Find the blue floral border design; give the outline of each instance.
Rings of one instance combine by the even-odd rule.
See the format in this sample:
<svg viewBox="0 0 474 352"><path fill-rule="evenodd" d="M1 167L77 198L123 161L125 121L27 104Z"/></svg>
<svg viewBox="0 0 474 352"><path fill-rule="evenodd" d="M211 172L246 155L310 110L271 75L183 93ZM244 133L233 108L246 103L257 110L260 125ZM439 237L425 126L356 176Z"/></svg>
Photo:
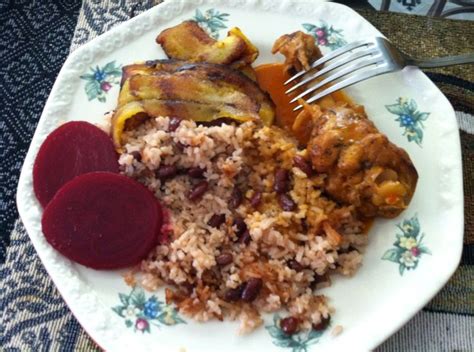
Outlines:
<svg viewBox="0 0 474 352"><path fill-rule="evenodd" d="M419 112L418 107L414 99L409 99L400 97L395 104L385 105L386 109L391 113L398 116L395 121L399 122L400 126L404 129L403 135L405 135L410 143L414 141L417 145L422 146L424 125L423 122L427 120L430 114L427 112Z"/></svg>
<svg viewBox="0 0 474 352"><path fill-rule="evenodd" d="M200 9L196 9L193 19L195 21L213 38L217 40L219 37L219 30L228 28L224 22L227 22L229 14L227 13L222 13L217 10L213 8L210 8L203 13Z"/></svg>
<svg viewBox="0 0 474 352"><path fill-rule="evenodd" d="M336 29L332 26L321 20L318 24L303 23L302 26L306 30L308 34L312 35L315 39L317 45L327 47L332 50L334 50L347 44L347 42L342 34L343 30L341 29Z"/></svg>
<svg viewBox="0 0 474 352"><path fill-rule="evenodd" d="M396 234L396 240L393 244L394 248L388 249L384 254L381 259L393 262L399 265L399 274L402 276L406 270L416 270L422 255L426 254L430 255L433 253L423 244L424 233L421 233L419 221L417 215L414 215L413 217L396 225L401 232L401 233Z"/></svg>
<svg viewBox="0 0 474 352"><path fill-rule="evenodd" d="M164 325L170 326L178 324L187 324L178 314L178 313L174 307L161 301L154 295L150 296L147 300L143 289L139 287L134 287L129 294L118 293L121 304L112 308L113 311L125 320L125 325L129 328L133 327L134 331L146 332L150 333L151 324L157 327Z"/></svg>
<svg viewBox="0 0 474 352"><path fill-rule="evenodd" d="M119 84L121 75L122 75L121 66L115 63L117 62L112 61L101 67L97 66L94 68L90 67L91 72L80 76L80 78L86 81L85 87L85 91L89 101L96 99L100 102L105 102L107 93L113 86Z"/></svg>

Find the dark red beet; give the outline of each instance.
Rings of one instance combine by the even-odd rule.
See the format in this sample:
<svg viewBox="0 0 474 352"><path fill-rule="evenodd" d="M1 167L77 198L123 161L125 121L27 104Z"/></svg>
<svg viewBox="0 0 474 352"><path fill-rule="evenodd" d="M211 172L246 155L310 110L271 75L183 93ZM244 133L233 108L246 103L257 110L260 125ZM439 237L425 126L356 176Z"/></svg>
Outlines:
<svg viewBox="0 0 474 352"><path fill-rule="evenodd" d="M57 250L68 258L86 266L96 269L114 269L130 266L138 263L157 243L163 219L161 207L152 192L139 183L123 175L105 172L93 172L76 177L61 188L45 208L42 219L42 228L47 241Z"/></svg>
<svg viewBox="0 0 474 352"><path fill-rule="evenodd" d="M33 171L33 183L35 195L44 208L62 186L76 176L93 171L119 172L118 157L111 139L106 133L90 123L79 121L75 121L64 124L51 133L42 144L35 160Z"/></svg>

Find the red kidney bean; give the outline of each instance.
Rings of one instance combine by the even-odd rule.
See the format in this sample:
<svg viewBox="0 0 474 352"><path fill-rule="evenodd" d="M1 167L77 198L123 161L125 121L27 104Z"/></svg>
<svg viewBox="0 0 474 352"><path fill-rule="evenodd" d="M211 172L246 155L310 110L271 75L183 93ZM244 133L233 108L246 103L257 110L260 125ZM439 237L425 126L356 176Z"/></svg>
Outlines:
<svg viewBox="0 0 474 352"><path fill-rule="evenodd" d="M227 252L224 252L215 258L217 264L221 266L224 266L229 264L232 263L233 259L233 255L232 254Z"/></svg>
<svg viewBox="0 0 474 352"><path fill-rule="evenodd" d="M232 192L230 197L229 204L230 207L236 209L242 203L243 197L242 193L239 188L235 187Z"/></svg>
<svg viewBox="0 0 474 352"><path fill-rule="evenodd" d="M177 170L176 166L172 165L163 165L158 169L156 171L156 176L161 180L165 180L173 178L175 176L176 176L178 170Z"/></svg>
<svg viewBox="0 0 474 352"><path fill-rule="evenodd" d="M244 288L245 284L243 284L235 288L233 288L226 290L223 297L225 301L232 302L233 302L237 301L241 299L242 292Z"/></svg>
<svg viewBox="0 0 474 352"><path fill-rule="evenodd" d="M175 144L177 149L181 152L188 146L180 142L178 142Z"/></svg>
<svg viewBox="0 0 474 352"><path fill-rule="evenodd" d="M313 329L317 331L321 331L325 330L328 326L330 322L331 318L331 317L329 314L326 318L322 317L321 320L321 322L317 324L313 324L312 327Z"/></svg>
<svg viewBox="0 0 474 352"><path fill-rule="evenodd" d="M240 237L246 230L247 232L247 226L243 218L239 217L235 217L233 223L234 226L236 226L236 232L235 230L236 235Z"/></svg>
<svg viewBox="0 0 474 352"><path fill-rule="evenodd" d="M281 207L284 211L293 211L297 208L297 204L294 201L289 195L285 194L280 194L279 197L279 203Z"/></svg>
<svg viewBox="0 0 474 352"><path fill-rule="evenodd" d="M250 233L247 229L246 231L242 233L239 237L239 242L243 244L248 245L250 243L251 239Z"/></svg>
<svg viewBox="0 0 474 352"><path fill-rule="evenodd" d="M250 204L251 204L253 208L257 208L261 203L262 199L262 193L258 191L255 191L250 200Z"/></svg>
<svg viewBox="0 0 474 352"><path fill-rule="evenodd" d="M299 325L299 320L296 318L291 316L280 320L280 329L287 335L292 335L298 331Z"/></svg>
<svg viewBox="0 0 474 352"><path fill-rule="evenodd" d="M192 201L196 201L200 199L208 189L208 182L206 181L201 181L192 188L188 195L188 199L189 199Z"/></svg>
<svg viewBox="0 0 474 352"><path fill-rule="evenodd" d="M132 154L132 156L136 161L140 162L142 159L141 153L138 151L134 151L130 153L131 156Z"/></svg>
<svg viewBox="0 0 474 352"><path fill-rule="evenodd" d="M194 285L188 282L184 282L184 283L179 284L184 292L182 292L190 296L193 293L194 289Z"/></svg>
<svg viewBox="0 0 474 352"><path fill-rule="evenodd" d="M312 169L311 164L305 158L300 155L296 155L293 160L294 164L294 166L298 167L300 170L304 172L307 176L311 176L312 172L313 172Z"/></svg>
<svg viewBox="0 0 474 352"><path fill-rule="evenodd" d="M310 287L313 290L317 289L317 285L324 282L330 282L330 279L328 275L329 274L319 275L315 273L314 274L313 281L311 282Z"/></svg>
<svg viewBox="0 0 474 352"><path fill-rule="evenodd" d="M288 261L287 264L289 268L298 272L302 271L304 268L299 262L293 259L292 259Z"/></svg>
<svg viewBox="0 0 474 352"><path fill-rule="evenodd" d="M209 219L210 220L206 223L210 226L215 228L219 228L225 221L225 214L215 214Z"/></svg>
<svg viewBox="0 0 474 352"><path fill-rule="evenodd" d="M189 168L187 172L188 175L193 178L202 178L205 171L206 170L198 167L191 167L193 168Z"/></svg>
<svg viewBox="0 0 474 352"><path fill-rule="evenodd" d="M274 183L273 187L275 192L279 194L286 193L289 189L289 183L290 179L289 178L289 174L288 170L282 169L277 169L274 176Z"/></svg>
<svg viewBox="0 0 474 352"><path fill-rule="evenodd" d="M173 116L174 117L171 117L169 121L168 132L172 132L176 131L180 124L182 120L181 118Z"/></svg>
<svg viewBox="0 0 474 352"><path fill-rule="evenodd" d="M250 278L246 283L241 295L241 299L245 302L250 302L254 301L257 297L263 285L263 282L261 278Z"/></svg>

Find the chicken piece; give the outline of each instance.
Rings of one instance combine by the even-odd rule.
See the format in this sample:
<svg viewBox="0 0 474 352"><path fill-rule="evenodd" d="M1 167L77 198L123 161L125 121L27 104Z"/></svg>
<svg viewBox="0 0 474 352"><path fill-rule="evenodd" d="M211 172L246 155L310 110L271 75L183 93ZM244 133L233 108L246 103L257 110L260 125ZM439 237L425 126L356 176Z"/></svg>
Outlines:
<svg viewBox="0 0 474 352"><path fill-rule="evenodd" d="M303 105L303 108L294 121L292 126L291 131L300 144L306 146L311 136L312 131L314 123L321 116L322 112L320 106L315 104L312 105L308 104L301 99L297 102Z"/></svg>
<svg viewBox="0 0 474 352"><path fill-rule="evenodd" d="M375 126L367 117L362 107L342 105L328 109L322 114L316 114L312 122L313 130L307 147L313 167L318 172L327 174L325 188L327 193L339 202L355 206L360 215L366 217L380 216L390 218L396 217L407 207L414 193L418 177L417 172L407 153L389 141L387 137L379 132Z"/></svg>
<svg viewBox="0 0 474 352"><path fill-rule="evenodd" d="M230 30L227 37L222 40L218 41L209 36L195 21L184 21L178 25L167 29L161 32L156 38L156 42L161 45L167 56L172 59L185 60L191 62L206 62L210 63L232 65L233 68L239 68L252 63L258 57L258 50L240 30L239 28L235 27Z"/></svg>
<svg viewBox="0 0 474 352"><path fill-rule="evenodd" d="M290 34L286 34L278 38L275 42L272 48L272 53L274 54L278 52L285 56L285 63L288 69L292 68L297 71L305 70L309 70L311 65L315 60L319 59L322 55L319 49L315 44L315 41L313 37L300 31L295 32Z"/></svg>

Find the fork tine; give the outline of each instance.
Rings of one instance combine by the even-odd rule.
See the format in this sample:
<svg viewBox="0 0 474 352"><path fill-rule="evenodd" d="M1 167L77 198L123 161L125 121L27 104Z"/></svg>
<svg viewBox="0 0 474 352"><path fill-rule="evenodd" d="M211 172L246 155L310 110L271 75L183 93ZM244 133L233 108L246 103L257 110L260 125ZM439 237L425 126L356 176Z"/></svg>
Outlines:
<svg viewBox="0 0 474 352"><path fill-rule="evenodd" d="M315 74L305 79L286 91L285 94L288 94L309 82L335 69L358 59L375 53L378 51L377 48L370 48L370 49L358 51L352 54L343 60L336 61L325 67L319 71Z"/></svg>
<svg viewBox="0 0 474 352"><path fill-rule="evenodd" d="M382 56L378 56L370 60L364 61L359 61L342 69L334 74L327 77L321 81L317 84L309 88L291 100L290 103L294 103L299 99L311 93L327 84L332 82L344 76L360 69L377 63L382 61Z"/></svg>
<svg viewBox="0 0 474 352"><path fill-rule="evenodd" d="M342 81L315 95L305 102L309 104L321 98L338 90L342 89L359 82L385 73L391 72L393 70L388 66L383 66L362 72L357 75L348 78ZM292 111L298 111L304 106L299 105Z"/></svg>
<svg viewBox="0 0 474 352"><path fill-rule="evenodd" d="M333 51L325 55L319 59L314 62L309 70L305 71L301 71L286 81L283 85L286 85L296 79L307 73L313 69L327 62L327 61L337 57L347 52L365 45L374 44L370 41L357 41L352 43L351 43Z"/></svg>

